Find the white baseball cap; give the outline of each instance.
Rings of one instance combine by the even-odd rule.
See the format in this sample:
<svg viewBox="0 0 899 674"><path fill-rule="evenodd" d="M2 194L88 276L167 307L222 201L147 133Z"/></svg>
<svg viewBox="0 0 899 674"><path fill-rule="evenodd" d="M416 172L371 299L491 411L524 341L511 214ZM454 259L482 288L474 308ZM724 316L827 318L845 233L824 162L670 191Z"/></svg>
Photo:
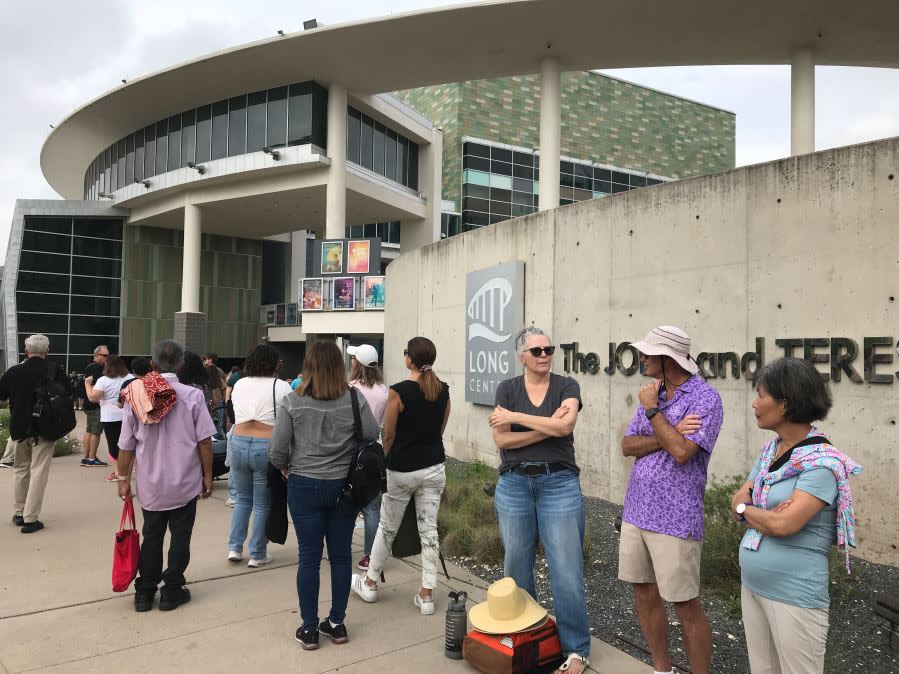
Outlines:
<svg viewBox="0 0 899 674"><path fill-rule="evenodd" d="M378 364L378 355L377 350L373 346L366 344L355 346L351 346L347 348L347 353L352 356L354 356L361 365L368 367Z"/></svg>

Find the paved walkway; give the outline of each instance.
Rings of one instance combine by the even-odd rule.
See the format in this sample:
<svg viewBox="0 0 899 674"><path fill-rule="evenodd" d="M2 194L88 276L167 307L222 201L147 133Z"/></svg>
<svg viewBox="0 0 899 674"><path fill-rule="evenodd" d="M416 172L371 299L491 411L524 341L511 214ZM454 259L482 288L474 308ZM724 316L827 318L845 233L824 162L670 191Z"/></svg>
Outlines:
<svg viewBox="0 0 899 674"><path fill-rule="evenodd" d="M232 510L224 506L226 482L216 482L213 498L199 502L188 577L193 601L171 612L134 613L132 591L120 595L111 591L112 540L122 511L115 484L104 482L108 469L80 468L78 456L54 459L41 517L47 528L33 535L23 535L11 524L12 470L0 471L0 543L0 672L46 671L63 672L179 672L240 671L359 672L474 672L466 663L448 660L443 655L443 616L449 589L464 589L477 601L484 599L483 582L455 566L450 566L451 581L441 575L436 616L422 617L410 603L421 578L416 561L391 560L386 568L387 580L375 605L351 597L347 619L351 642L341 647L324 641L319 651L303 652L293 638L298 622L296 589L296 542L289 538L287 546L270 545L274 563L257 571L226 562L226 538ZM593 671L620 674L651 672L650 668L609 645L593 639ZM326 616L330 598L328 563L322 560L321 615ZM354 558L361 556L361 529L354 539Z"/></svg>

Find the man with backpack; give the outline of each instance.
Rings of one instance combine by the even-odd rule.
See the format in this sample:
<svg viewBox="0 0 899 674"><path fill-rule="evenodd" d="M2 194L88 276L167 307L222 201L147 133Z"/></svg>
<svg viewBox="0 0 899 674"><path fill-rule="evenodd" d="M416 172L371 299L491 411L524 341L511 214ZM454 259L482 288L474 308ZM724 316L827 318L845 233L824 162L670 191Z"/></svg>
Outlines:
<svg viewBox="0 0 899 674"><path fill-rule="evenodd" d="M49 341L45 335L32 335L25 340L26 361L7 370L0 380L0 400L10 400L10 436L14 443L14 489L15 509L12 522L25 534L37 532L45 527L39 518L55 442L74 428L74 412L71 406L71 393L64 368L47 360Z"/></svg>

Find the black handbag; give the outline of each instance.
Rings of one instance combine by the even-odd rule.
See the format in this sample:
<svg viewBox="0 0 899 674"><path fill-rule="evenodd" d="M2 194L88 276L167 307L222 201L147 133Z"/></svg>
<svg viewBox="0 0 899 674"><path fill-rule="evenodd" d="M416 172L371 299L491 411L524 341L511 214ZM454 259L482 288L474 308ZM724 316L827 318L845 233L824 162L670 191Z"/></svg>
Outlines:
<svg viewBox="0 0 899 674"><path fill-rule="evenodd" d="M271 542L283 545L286 541L288 528L287 507L287 480L278 468L268 461L267 468L267 483L270 495L270 508L265 527L266 538ZM277 414L277 407L275 397L275 380L272 390L273 404L275 419Z"/></svg>

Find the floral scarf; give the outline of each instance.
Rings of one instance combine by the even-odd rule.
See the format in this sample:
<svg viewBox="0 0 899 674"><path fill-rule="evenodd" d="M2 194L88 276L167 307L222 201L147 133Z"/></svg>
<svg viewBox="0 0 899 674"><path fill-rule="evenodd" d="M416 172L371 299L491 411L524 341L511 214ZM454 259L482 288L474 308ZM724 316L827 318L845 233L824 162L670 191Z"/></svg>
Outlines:
<svg viewBox="0 0 899 674"><path fill-rule="evenodd" d="M849 547L856 547L855 518L851 493L848 481L849 477L860 473L864 469L860 465L828 443L823 443L802 447L793 453L785 465L773 472L767 472L773 460L779 438L775 438L763 448L759 463L760 469L755 481L752 492L753 505L763 509L767 509L767 500L771 485L799 474L808 469L825 467L834 473L838 485L836 527L838 547L845 551L847 574L849 571ZM763 535L755 529L750 528L742 543L743 547L752 550L758 550ZM812 437L821 433L813 427L807 437Z"/></svg>

